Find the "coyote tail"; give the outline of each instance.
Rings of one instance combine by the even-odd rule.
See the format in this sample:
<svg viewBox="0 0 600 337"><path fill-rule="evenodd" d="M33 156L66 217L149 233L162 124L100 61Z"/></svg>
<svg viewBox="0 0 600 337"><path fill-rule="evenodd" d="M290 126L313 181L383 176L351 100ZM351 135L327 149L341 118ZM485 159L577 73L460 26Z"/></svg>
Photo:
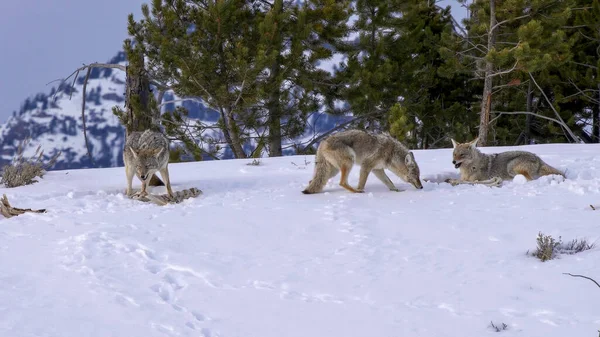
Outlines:
<svg viewBox="0 0 600 337"><path fill-rule="evenodd" d="M330 173L333 167L326 159L323 155L321 149L318 149L316 154L315 163L314 174L312 179L306 189L301 192L307 194L311 194L320 192L326 184L329 179Z"/></svg>
<svg viewBox="0 0 600 337"><path fill-rule="evenodd" d="M547 175L559 175L563 177L563 178L567 178L566 177L565 173L545 163L544 162L540 168L540 173L542 176Z"/></svg>

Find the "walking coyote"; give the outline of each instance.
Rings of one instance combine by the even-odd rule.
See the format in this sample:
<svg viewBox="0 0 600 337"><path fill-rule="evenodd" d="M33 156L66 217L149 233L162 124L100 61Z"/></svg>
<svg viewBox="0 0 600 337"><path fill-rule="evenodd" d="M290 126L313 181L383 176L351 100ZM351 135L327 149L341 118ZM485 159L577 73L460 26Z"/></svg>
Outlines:
<svg viewBox="0 0 600 337"><path fill-rule="evenodd" d="M420 171L412 152L397 140L388 135L377 135L358 130L349 130L334 134L322 141L318 147L316 157L314 175L307 188L302 193L307 194L320 193L329 179L341 172L339 185L351 192L358 193L364 192L364 188L370 171L392 191L398 191L383 169L388 169L398 176L418 189L423 189L420 179ZM361 167L358 185L356 189L348 185L348 176L354 164L359 164Z"/></svg>

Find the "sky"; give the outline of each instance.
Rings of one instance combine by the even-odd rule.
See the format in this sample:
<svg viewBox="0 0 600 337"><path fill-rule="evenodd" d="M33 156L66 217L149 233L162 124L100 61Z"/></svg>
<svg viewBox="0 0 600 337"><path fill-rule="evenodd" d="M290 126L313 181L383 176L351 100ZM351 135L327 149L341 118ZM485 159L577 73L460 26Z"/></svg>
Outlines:
<svg viewBox="0 0 600 337"><path fill-rule="evenodd" d="M18 110L25 99L40 92L49 92L51 85L46 85L48 82L68 76L72 71L84 63L105 62L112 58L122 47L123 41L127 36L127 15L132 12L136 18L141 18L141 5L149 0L22 0L18 1L0 0L0 123L4 122L11 116L13 111ZM459 20L466 14L465 10L459 7L454 0L443 0L438 2L441 6L452 5L455 18Z"/></svg>

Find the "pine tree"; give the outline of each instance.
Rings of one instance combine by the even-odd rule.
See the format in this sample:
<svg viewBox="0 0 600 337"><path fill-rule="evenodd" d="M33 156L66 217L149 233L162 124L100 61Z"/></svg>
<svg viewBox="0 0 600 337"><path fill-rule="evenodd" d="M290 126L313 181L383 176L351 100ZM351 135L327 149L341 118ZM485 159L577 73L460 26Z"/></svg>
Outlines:
<svg viewBox="0 0 600 337"><path fill-rule="evenodd" d="M389 119L391 133L400 139L409 141L413 146L428 148L442 145L442 141L446 141L449 134L459 139L467 138L473 128L473 113L470 109L474 99L472 84L467 81L468 76L443 71L444 60L440 52L443 37L453 32L453 24L450 15L450 8L442 9L436 6L434 2L415 0L403 2L402 15L398 22L399 33L392 43L389 52L389 58L396 61L400 66L401 71L393 75L401 92L402 100L391 109ZM408 134L412 135L409 139L405 139Z"/></svg>
<svg viewBox="0 0 600 337"><path fill-rule="evenodd" d="M347 33L343 24L349 16L349 1L313 0L299 4L295 1L276 0L265 10L266 16L261 26L261 33L266 40L271 55L268 76L261 86L261 93L265 103L266 127L268 134L269 156L282 156L282 139L292 139L304 133L311 113L320 109L320 93L325 89L320 85L331 80L330 75L315 67L320 60L331 58L333 51L330 45Z"/></svg>
<svg viewBox="0 0 600 337"><path fill-rule="evenodd" d="M600 1L596 0L591 2L586 0L578 0L575 6L575 14L566 29L576 40L573 46L573 59L570 65L569 73L565 75L572 93L564 97L566 102L577 105L585 128L590 130L589 134L583 133L589 142L600 143L600 20ZM587 128L588 123L592 128Z"/></svg>
<svg viewBox="0 0 600 337"><path fill-rule="evenodd" d="M357 35L355 39L347 42L343 49L347 57L347 64L341 66L335 78L341 83L340 98L348 104L355 118L361 118L360 126L377 130L384 130L388 129L387 113L398 101L400 90L392 75L401 71L398 62L391 60L387 57L389 44L396 33L396 25L401 12L399 3L380 0L357 0L355 4L355 14L357 18L350 29Z"/></svg>
<svg viewBox="0 0 600 337"><path fill-rule="evenodd" d="M470 6L472 17L467 21L468 35L460 40L460 50L445 51L447 57L458 55L464 68L473 67L473 77L483 80L484 86L480 107L479 145L487 145L488 126L495 125L492 130L493 143L502 144L529 134L524 124L532 121L532 117L515 117L513 113L528 114L534 117L542 113L556 122L543 123L550 133L559 132L570 140L577 138L570 130L574 125L568 113L560 114L560 108L553 99L552 73L561 66L570 61L572 40L567 37L562 27L571 15L570 6L573 1L529 0L476 0ZM514 117L507 120L493 113L500 111L505 114L510 114ZM550 97L549 102L545 98Z"/></svg>
<svg viewBox="0 0 600 337"><path fill-rule="evenodd" d="M144 19L137 22L130 18L130 34L144 45L150 68L161 81L172 83L172 88L177 95L184 98L198 98L221 115L218 127L236 159L247 157L253 144L257 145L253 152L267 148L271 156L282 156L282 141L299 136L304 132L309 114L319 109L320 96L317 83L327 77L315 67L318 61L331 56L331 51L326 48L325 41L344 34L344 29L335 28L347 17L348 3L343 1L320 0L310 1L300 4L294 1L212 1L154 0L151 8L143 6ZM212 127L197 123L194 129L207 143L218 146L218 135ZM165 115L171 125L181 124L185 119L182 111ZM185 137L181 128L173 126L170 131ZM194 145L189 136L186 145Z"/></svg>

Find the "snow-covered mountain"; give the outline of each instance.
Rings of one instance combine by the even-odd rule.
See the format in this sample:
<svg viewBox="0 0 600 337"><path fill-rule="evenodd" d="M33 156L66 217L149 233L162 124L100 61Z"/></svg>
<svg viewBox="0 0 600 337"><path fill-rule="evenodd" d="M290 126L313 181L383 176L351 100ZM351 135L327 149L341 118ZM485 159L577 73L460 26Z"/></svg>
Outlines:
<svg viewBox="0 0 600 337"><path fill-rule="evenodd" d="M22 140L31 137L31 141L24 155L32 155L38 145L42 145L45 156L49 157L58 151L63 151L57 163L52 169L67 169L123 166L122 151L124 139L124 129L111 111L114 106L124 107L125 73L114 69L92 69L86 90L86 126L88 133L88 138L95 165L90 160L87 154L83 133L83 122L81 114L82 94L84 75L79 75L72 90L69 82L52 88L49 93L40 93L26 99L19 110L5 123L0 126L0 167L13 159L19 144ZM215 123L219 117L216 112L195 101L185 101L177 104L188 109L190 118L201 120L208 123ZM336 117L317 113L311 118L310 134L322 132L331 128L344 117ZM126 65L126 58L124 52L120 52L107 63ZM169 111L175 109L175 104L168 104L162 109ZM173 96L167 93L163 101L173 100ZM230 151L225 151L222 158L231 158ZM293 154L291 150L285 154Z"/></svg>

